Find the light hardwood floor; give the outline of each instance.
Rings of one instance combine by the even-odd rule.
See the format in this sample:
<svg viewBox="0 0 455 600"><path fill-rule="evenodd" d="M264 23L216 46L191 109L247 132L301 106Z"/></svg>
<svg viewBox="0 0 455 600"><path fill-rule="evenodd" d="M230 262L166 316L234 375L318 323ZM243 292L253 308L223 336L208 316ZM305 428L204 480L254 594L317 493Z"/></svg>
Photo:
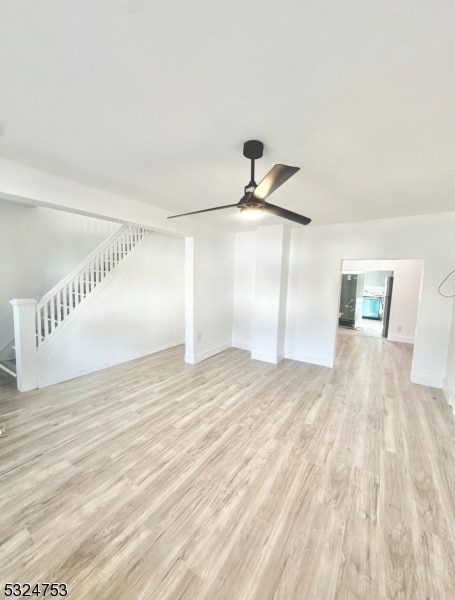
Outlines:
<svg viewBox="0 0 455 600"><path fill-rule="evenodd" d="M75 600L140 599L287 600L376 599L442 600L455 598L455 420L440 391L408 383L412 347L369 337L340 335L334 370L285 360L277 366L252 361L246 351L231 349L196 366L184 365L182 347L42 390L20 395L4 377L0 379L0 422L6 422L8 436L0 440L0 582L68 582L69 597Z"/></svg>

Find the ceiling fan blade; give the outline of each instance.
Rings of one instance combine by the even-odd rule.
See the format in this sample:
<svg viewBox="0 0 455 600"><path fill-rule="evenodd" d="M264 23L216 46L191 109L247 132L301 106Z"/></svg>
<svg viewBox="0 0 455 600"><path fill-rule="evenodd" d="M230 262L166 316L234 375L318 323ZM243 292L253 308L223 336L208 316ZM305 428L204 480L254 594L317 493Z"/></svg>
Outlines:
<svg viewBox="0 0 455 600"><path fill-rule="evenodd" d="M302 225L306 225L310 223L311 219L307 217L280 207L264 202L264 210L279 217L293 221L298 223Z"/></svg>
<svg viewBox="0 0 455 600"><path fill-rule="evenodd" d="M167 217L169 219L185 216L202 213L213 211L220 210L227 208L234 207L238 206L238 203L234 204L233 204L221 206L205 209L200 210L171 216Z"/></svg>
<svg viewBox="0 0 455 600"><path fill-rule="evenodd" d="M264 200L286 181L298 171L300 167L294 167L281 164L276 164L267 174L255 188L252 194L252 198L259 200Z"/></svg>

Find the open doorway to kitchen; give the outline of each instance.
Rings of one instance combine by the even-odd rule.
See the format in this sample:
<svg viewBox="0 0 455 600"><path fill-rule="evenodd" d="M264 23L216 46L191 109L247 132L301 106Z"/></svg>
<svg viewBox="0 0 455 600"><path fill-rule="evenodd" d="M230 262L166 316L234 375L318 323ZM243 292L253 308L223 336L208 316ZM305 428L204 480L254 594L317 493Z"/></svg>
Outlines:
<svg viewBox="0 0 455 600"><path fill-rule="evenodd" d="M387 337L390 317L390 309L393 290L393 270L367 271L342 269L339 310L339 327L350 330L359 335L367 335L371 337Z"/></svg>
<svg viewBox="0 0 455 600"><path fill-rule="evenodd" d="M386 338L392 341L414 344L423 269L423 260L343 260L341 269L340 300L339 306L338 333L342 335L361 335L371 337Z"/></svg>

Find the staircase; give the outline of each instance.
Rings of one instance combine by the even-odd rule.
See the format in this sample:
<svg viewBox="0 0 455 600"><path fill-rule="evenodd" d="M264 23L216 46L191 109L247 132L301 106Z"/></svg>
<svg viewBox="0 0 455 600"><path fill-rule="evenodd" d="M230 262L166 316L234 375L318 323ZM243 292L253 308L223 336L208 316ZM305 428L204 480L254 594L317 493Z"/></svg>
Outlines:
<svg viewBox="0 0 455 600"><path fill-rule="evenodd" d="M97 247L91 255L72 272L49 291L36 305L36 325L37 347L41 346L83 302L84 300L107 276L137 245L142 239L151 233L149 229L131 225L123 225L120 229L107 239L102 245Z"/></svg>
<svg viewBox="0 0 455 600"><path fill-rule="evenodd" d="M84 305L84 301L135 248L147 236L153 232L149 229L133 225L123 225L120 229L110 236L87 257L82 263L55 286L38 302L33 299L11 299L13 308L15 339L0 351L0 370L15 378L19 391L28 391L36 388L39 369L41 352L46 351L43 346L56 331L77 311Z"/></svg>

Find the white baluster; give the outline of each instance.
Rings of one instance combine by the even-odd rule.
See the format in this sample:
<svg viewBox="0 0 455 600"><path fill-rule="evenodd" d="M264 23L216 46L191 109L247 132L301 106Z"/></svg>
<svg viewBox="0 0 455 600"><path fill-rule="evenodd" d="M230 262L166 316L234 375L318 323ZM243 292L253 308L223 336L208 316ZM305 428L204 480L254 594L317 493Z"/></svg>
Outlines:
<svg viewBox="0 0 455 600"><path fill-rule="evenodd" d="M85 298L87 291L87 279L86 266L83 270L82 274L81 285L81 292L80 301L81 301Z"/></svg>
<svg viewBox="0 0 455 600"><path fill-rule="evenodd" d="M54 332L55 326L55 307L54 298L51 298L49 302L50 308L50 333Z"/></svg>
<svg viewBox="0 0 455 600"><path fill-rule="evenodd" d="M61 320L63 321L66 317L66 301L65 296L66 286L65 286L61 289L60 294L60 308L59 312L61 315Z"/></svg>
<svg viewBox="0 0 455 600"><path fill-rule="evenodd" d="M37 339L38 345L41 345L42 339L42 333L41 333L43 328L42 323L42 310L41 308L37 308L36 320L37 326Z"/></svg>
<svg viewBox="0 0 455 600"><path fill-rule="evenodd" d="M112 244L113 248L114 262L114 266L116 266L117 265L119 261L118 244L118 240L117 240Z"/></svg>
<svg viewBox="0 0 455 600"><path fill-rule="evenodd" d="M49 321L49 308L48 303L47 301L44 305L43 310L44 308L44 321L45 325L44 330L44 340L46 339L48 335Z"/></svg>
<svg viewBox="0 0 455 600"><path fill-rule="evenodd" d="M61 290L58 290L55 295L55 300L56 320L56 326L57 328L60 324L62 320L61 311L61 301L60 303L61 295Z"/></svg>

